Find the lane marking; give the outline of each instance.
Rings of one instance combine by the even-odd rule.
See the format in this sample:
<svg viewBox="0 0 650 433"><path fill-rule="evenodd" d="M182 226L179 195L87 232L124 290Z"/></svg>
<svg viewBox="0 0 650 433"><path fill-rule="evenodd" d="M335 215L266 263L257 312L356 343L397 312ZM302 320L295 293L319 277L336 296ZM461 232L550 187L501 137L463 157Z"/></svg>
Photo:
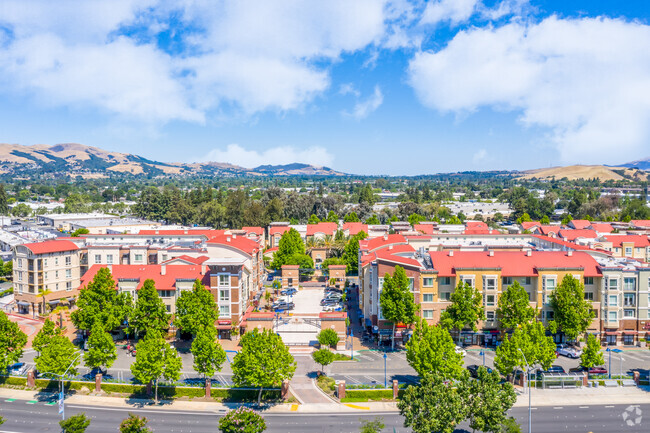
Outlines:
<svg viewBox="0 0 650 433"><path fill-rule="evenodd" d="M26 404L34 404L38 403L37 401L33 400L29 401L27 401Z"/></svg>
<svg viewBox="0 0 650 433"><path fill-rule="evenodd" d="M613 408L616 406L610 405L607 405L603 407L607 408Z"/></svg>
<svg viewBox="0 0 650 433"><path fill-rule="evenodd" d="M553 407L553 409L563 409L563 407Z"/></svg>
<svg viewBox="0 0 650 433"><path fill-rule="evenodd" d="M299 405L295 404L292 404L291 409L292 412L294 412L298 410Z"/></svg>
<svg viewBox="0 0 650 433"><path fill-rule="evenodd" d="M360 406L352 404L343 404L346 406L354 409L363 410L370 410L370 408L365 406Z"/></svg>
<svg viewBox="0 0 650 433"><path fill-rule="evenodd" d="M5 402L10 403L16 401L16 399L10 398L8 399L6 399Z"/></svg>
<svg viewBox="0 0 650 433"><path fill-rule="evenodd" d="M579 406L579 408L583 409L587 409L590 407L588 406Z"/></svg>
<svg viewBox="0 0 650 433"><path fill-rule="evenodd" d="M159 413L164 408L158 409L153 409L125 408L109 408L98 406L92 406L74 405L68 404L67 407L91 410L106 411L131 412ZM191 415L214 416L217 412L200 412L178 411L165 411L166 414Z"/></svg>

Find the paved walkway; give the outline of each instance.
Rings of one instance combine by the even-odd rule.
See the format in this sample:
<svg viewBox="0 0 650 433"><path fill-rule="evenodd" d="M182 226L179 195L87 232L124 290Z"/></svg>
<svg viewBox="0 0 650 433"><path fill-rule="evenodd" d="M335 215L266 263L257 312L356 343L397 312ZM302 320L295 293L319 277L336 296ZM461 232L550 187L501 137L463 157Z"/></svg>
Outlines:
<svg viewBox="0 0 650 433"><path fill-rule="evenodd" d="M316 364L313 360L310 355L293 355L299 358L296 370L290 384L290 389L292 393L301 404L334 404L334 402L320 390L314 382L318 368Z"/></svg>

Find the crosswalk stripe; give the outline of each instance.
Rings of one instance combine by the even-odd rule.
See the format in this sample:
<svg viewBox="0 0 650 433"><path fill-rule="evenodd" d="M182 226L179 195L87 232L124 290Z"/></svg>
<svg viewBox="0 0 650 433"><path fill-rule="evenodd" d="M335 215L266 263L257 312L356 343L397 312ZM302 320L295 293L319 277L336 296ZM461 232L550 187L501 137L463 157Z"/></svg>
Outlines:
<svg viewBox="0 0 650 433"><path fill-rule="evenodd" d="M10 398L8 399L6 399L5 402L10 403L16 401L16 399Z"/></svg>

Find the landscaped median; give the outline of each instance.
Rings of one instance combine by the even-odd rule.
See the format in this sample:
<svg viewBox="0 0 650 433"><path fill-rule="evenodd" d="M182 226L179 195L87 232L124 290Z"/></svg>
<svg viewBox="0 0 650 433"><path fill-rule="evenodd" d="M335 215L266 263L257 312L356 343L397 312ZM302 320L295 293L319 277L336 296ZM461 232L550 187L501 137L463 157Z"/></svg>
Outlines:
<svg viewBox="0 0 650 433"><path fill-rule="evenodd" d="M384 402L395 401L393 388L386 389L378 385L346 385L344 391L345 394L343 398L339 397L338 385L335 380L324 375L320 375L317 380L317 384L321 390L331 397L337 399L342 403L357 402L384 401ZM399 399L403 393L406 384L400 384L397 393Z"/></svg>

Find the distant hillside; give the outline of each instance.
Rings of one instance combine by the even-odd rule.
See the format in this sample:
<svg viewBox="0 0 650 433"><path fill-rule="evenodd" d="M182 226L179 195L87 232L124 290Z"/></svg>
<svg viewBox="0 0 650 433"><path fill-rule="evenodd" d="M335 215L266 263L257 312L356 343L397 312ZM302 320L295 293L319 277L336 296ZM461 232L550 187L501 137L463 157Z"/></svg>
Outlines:
<svg viewBox="0 0 650 433"><path fill-rule="evenodd" d="M168 163L150 160L137 155L107 151L94 147L73 143L66 143L52 146L42 145L25 146L16 144L0 144L0 174L19 175L64 173L73 176L80 176L88 178L104 177L113 174L162 176L163 175L189 176L198 175L237 176L295 176L299 175L330 176L342 176L346 174L324 167L318 167L299 163L277 166L266 165L251 169L220 162L194 163Z"/></svg>
<svg viewBox="0 0 650 433"><path fill-rule="evenodd" d="M613 180L621 180L625 179L642 181L649 179L650 174L641 170L635 168L619 167L611 167L600 165L573 165L569 166L545 168L525 171L520 173L520 177L526 179L548 179L552 178L559 179L566 178L570 180L585 179L591 179L596 178L602 181Z"/></svg>
<svg viewBox="0 0 650 433"><path fill-rule="evenodd" d="M634 168L647 171L650 171L650 157L643 159L641 159L624 164L620 165L623 167Z"/></svg>

